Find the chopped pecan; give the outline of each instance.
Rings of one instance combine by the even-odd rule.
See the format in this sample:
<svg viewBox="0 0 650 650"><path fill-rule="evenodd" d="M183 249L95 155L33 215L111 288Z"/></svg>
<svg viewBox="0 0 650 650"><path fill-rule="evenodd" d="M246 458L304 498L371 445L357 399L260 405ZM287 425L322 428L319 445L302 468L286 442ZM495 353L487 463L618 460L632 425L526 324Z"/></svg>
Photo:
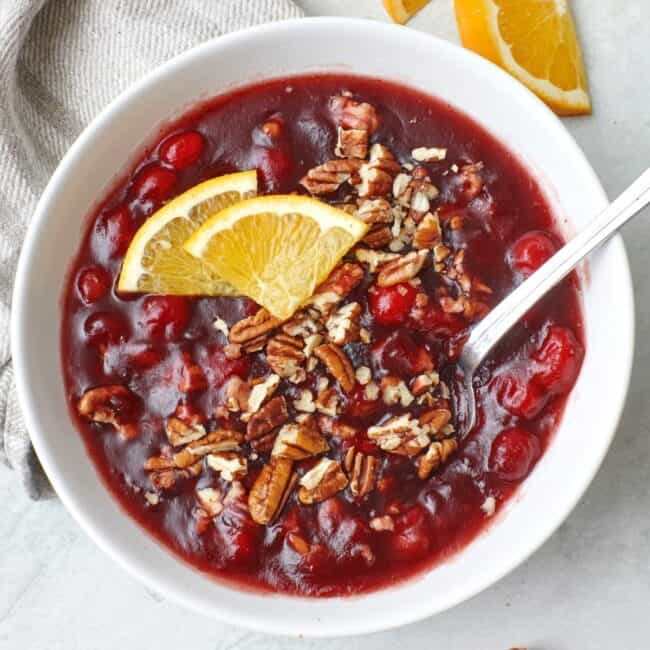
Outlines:
<svg viewBox="0 0 650 650"><path fill-rule="evenodd" d="M316 347L322 343L323 337L319 334L315 334L308 336L305 340L305 344L303 350L304 356L308 359L312 356L314 351Z"/></svg>
<svg viewBox="0 0 650 650"><path fill-rule="evenodd" d="M330 194L336 191L343 183L348 182L353 185L358 183L360 178L359 172L363 162L357 158L344 158L329 161L309 170L305 176L299 181L302 186L312 194L319 195Z"/></svg>
<svg viewBox="0 0 650 650"><path fill-rule="evenodd" d="M282 327L284 333L292 337L301 337L305 339L312 335L317 334L321 328L320 324L310 314L305 311L300 311L295 314L290 321L286 322Z"/></svg>
<svg viewBox="0 0 650 650"><path fill-rule="evenodd" d="M327 442L317 429L300 424L285 424L278 434L275 441L272 452L272 457L281 457L293 460L301 460L318 454L328 450L328 446Z"/></svg>
<svg viewBox="0 0 650 650"><path fill-rule="evenodd" d="M371 228L363 238L362 242L371 248L376 249L382 248L390 243L392 239L392 234L390 228L384 225L379 224Z"/></svg>
<svg viewBox="0 0 650 650"><path fill-rule="evenodd" d="M265 341L270 332L282 324L283 321L273 316L265 308L260 308L253 316L247 317L239 321L232 326L230 330L230 339L231 343L240 344L244 347L245 351L253 351L248 349L251 344L258 345L260 340Z"/></svg>
<svg viewBox="0 0 650 650"><path fill-rule="evenodd" d="M439 380L437 373L433 372L421 374L414 378L411 385L411 391L415 396L419 396L427 392L437 384Z"/></svg>
<svg viewBox="0 0 650 650"><path fill-rule="evenodd" d="M175 447L187 444L203 437L206 435L205 427L200 424L188 424L176 417L170 417L166 424L166 433L170 443Z"/></svg>
<svg viewBox="0 0 650 650"><path fill-rule="evenodd" d="M237 450L243 440L243 435L236 431L225 429L216 429L200 439L190 443L181 451L173 455L176 466L183 468L188 467L207 454L221 452Z"/></svg>
<svg viewBox="0 0 650 650"><path fill-rule="evenodd" d="M351 302L341 307L334 313L329 316L326 322L327 336L330 341L338 345L343 345L359 339L360 325L359 321L361 314L361 307L359 303L355 302Z"/></svg>
<svg viewBox="0 0 650 650"><path fill-rule="evenodd" d="M247 474L248 470L247 459L234 452L224 452L220 453L207 455L206 460L208 466L216 472L220 474L223 479L230 482L243 477Z"/></svg>
<svg viewBox="0 0 650 650"><path fill-rule="evenodd" d="M361 385L365 386L371 381L372 377L372 373L369 367L365 366L361 366L356 369L355 374L357 380Z"/></svg>
<svg viewBox="0 0 650 650"><path fill-rule="evenodd" d="M389 515L384 515L384 516L372 518L369 522L369 526L374 530L379 532L384 531L394 531L394 522L393 518Z"/></svg>
<svg viewBox="0 0 650 650"><path fill-rule="evenodd" d="M376 442L382 450L395 454L410 456L416 455L426 447L430 441L428 433L429 428L423 426L409 414L392 418L383 424L370 427L367 432L368 438Z"/></svg>
<svg viewBox="0 0 650 650"><path fill-rule="evenodd" d="M339 383L344 392L349 393L353 390L356 380L354 368L344 351L339 347L332 343L319 345L314 351L314 355L324 364L328 371Z"/></svg>
<svg viewBox="0 0 650 650"><path fill-rule="evenodd" d="M343 300L362 280L364 276L364 271L362 266L358 264L345 262L339 265L331 272L329 276L316 290L310 301L311 304L322 313L326 313L334 306Z"/></svg>
<svg viewBox="0 0 650 650"><path fill-rule="evenodd" d="M446 440L432 442L426 452L419 457L417 462L418 468L418 477L423 480L427 479L434 470L445 464L453 452L457 449L458 445L457 441L453 439L444 439Z"/></svg>
<svg viewBox="0 0 650 650"><path fill-rule="evenodd" d="M432 436L436 436L440 432L451 422L452 414L449 408L437 406L426 411L419 416L419 421L421 425L428 428ZM438 400L439 403L442 400Z"/></svg>
<svg viewBox="0 0 650 650"><path fill-rule="evenodd" d="M368 269L372 273L376 272L378 268L400 257L399 253L393 253L382 251L371 250L363 248L357 248L355 251L355 255L358 261L364 264L368 265Z"/></svg>
<svg viewBox="0 0 650 650"><path fill-rule="evenodd" d="M293 405L296 410L305 413L312 413L316 411L316 405L314 401L312 392L308 389L305 389L300 392L300 396L293 401Z"/></svg>
<svg viewBox="0 0 650 650"><path fill-rule="evenodd" d="M138 397L126 387L121 385L107 385L88 390L82 397L78 404L78 410L81 415L95 422L112 424L121 435L126 438L132 438L138 433L133 421L136 416L138 408Z"/></svg>
<svg viewBox="0 0 650 650"><path fill-rule="evenodd" d="M463 165L460 170L460 175L463 186L463 194L466 200L470 201L480 194L484 184L482 173L484 166L482 162Z"/></svg>
<svg viewBox="0 0 650 650"><path fill-rule="evenodd" d="M272 374L253 386L250 393L248 401L248 413L256 413L265 401L271 397L277 388L280 382L280 378L277 374Z"/></svg>
<svg viewBox="0 0 650 650"><path fill-rule="evenodd" d="M381 381L381 386L382 398L385 404L390 405L400 404L404 407L408 407L414 400L414 396L409 390L403 380L393 376L384 376Z"/></svg>
<svg viewBox="0 0 650 650"><path fill-rule="evenodd" d="M413 246L417 249L432 249L435 245L441 241L442 233L438 217L432 213L427 213L420 222L416 229L413 240Z"/></svg>
<svg viewBox="0 0 650 650"><path fill-rule="evenodd" d="M250 417L247 424L247 432L245 438L248 442L265 436L276 428L284 424L289 418L285 396L278 396L269 401Z"/></svg>
<svg viewBox="0 0 650 650"><path fill-rule="evenodd" d="M371 136L379 127L379 117L374 107L370 104L366 102L360 102L346 95L336 95L330 101L330 110L335 123L345 129L353 129L364 130Z"/></svg>
<svg viewBox="0 0 650 650"><path fill-rule="evenodd" d="M273 447L278 432L274 430L269 433L251 441L250 445L253 450L260 453L266 453L271 451Z"/></svg>
<svg viewBox="0 0 650 650"><path fill-rule="evenodd" d="M290 532L287 536L287 540L292 549L301 555L306 555L310 550L310 544L300 535L294 532Z"/></svg>
<svg viewBox="0 0 650 650"><path fill-rule="evenodd" d="M329 416L334 417L338 414L339 399L337 391L333 388L325 388L319 393L315 402L316 411Z"/></svg>
<svg viewBox="0 0 650 650"><path fill-rule="evenodd" d="M365 159L368 152L368 132L364 129L346 129L340 126L337 129L337 144L335 150L335 156L342 158L354 158Z"/></svg>
<svg viewBox="0 0 650 650"><path fill-rule="evenodd" d="M173 490L178 483L199 475L202 471L201 462L197 462L183 469L176 468L153 472L150 476L151 483L154 488L160 491Z"/></svg>
<svg viewBox="0 0 650 650"><path fill-rule="evenodd" d="M157 472L163 470L175 468L175 464L172 457L170 457L163 455L149 457L145 462L144 467L145 471L153 471Z"/></svg>
<svg viewBox="0 0 650 650"><path fill-rule="evenodd" d="M418 162L437 162L446 159L447 149L445 148L429 147L419 147L412 150L411 154L412 158Z"/></svg>
<svg viewBox="0 0 650 650"><path fill-rule="evenodd" d="M197 497L202 507L210 517L217 517L223 510L223 494L221 490L213 487L207 487L196 490Z"/></svg>
<svg viewBox="0 0 650 650"><path fill-rule="evenodd" d="M228 381L226 389L226 405L229 410L235 412L244 411L248 411L249 405L248 403L251 390L249 383L237 376L233 376Z"/></svg>
<svg viewBox="0 0 650 650"><path fill-rule="evenodd" d="M264 467L258 476L249 494L248 503L250 514L254 521L263 525L267 525L273 522L279 515L298 479L297 475L293 470L293 461L285 458L274 457Z"/></svg>
<svg viewBox="0 0 650 650"><path fill-rule="evenodd" d="M350 489L353 495L357 497L364 497L370 493L374 488L379 468L379 461L376 457L364 454L353 447L349 447L344 460L344 466L350 478Z"/></svg>
<svg viewBox="0 0 650 650"><path fill-rule="evenodd" d="M360 181L357 185L358 194L360 198L371 198L385 196L389 195L392 191L394 179L400 171L400 166L389 149L382 145L377 143L371 147L369 161L361 166L359 170Z"/></svg>
<svg viewBox="0 0 650 650"><path fill-rule="evenodd" d="M356 215L366 223L370 225L391 223L393 219L392 207L386 199L382 198L376 199L366 199L361 201L356 211Z"/></svg>
<svg viewBox="0 0 650 650"><path fill-rule="evenodd" d="M279 333L270 338L266 347L266 356L267 362L273 370L278 375L285 378L293 376L304 361L303 344L302 340L283 333Z"/></svg>
<svg viewBox="0 0 650 650"><path fill-rule="evenodd" d="M419 250L417 251L412 251L393 260L381 267L377 277L377 285L383 287L392 286L415 278L422 268L427 260L428 254L428 250Z"/></svg>
<svg viewBox="0 0 650 650"><path fill-rule="evenodd" d="M299 482L300 486L298 493L299 500L304 504L309 504L318 503L327 499L333 496L338 492L346 488L348 484L348 479L337 461L327 458L322 458L314 467L303 475Z"/></svg>

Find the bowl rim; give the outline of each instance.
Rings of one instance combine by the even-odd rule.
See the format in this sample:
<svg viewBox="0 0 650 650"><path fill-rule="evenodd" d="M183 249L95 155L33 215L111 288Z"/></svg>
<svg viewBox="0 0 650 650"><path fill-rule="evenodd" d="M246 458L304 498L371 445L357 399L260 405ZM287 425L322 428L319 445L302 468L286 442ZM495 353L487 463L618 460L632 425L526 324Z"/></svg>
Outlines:
<svg viewBox="0 0 650 650"><path fill-rule="evenodd" d="M449 600L445 607L423 606L411 611L396 611L388 616L378 617L371 623L345 621L333 628L327 628L317 621L297 625L293 623L243 615L213 603L209 606L200 598L179 591L139 565L86 517L84 507L56 465L47 437L40 429L26 365L29 343L21 334L29 297L25 288L28 282L30 260L37 249L41 231L48 218L48 204L65 182L70 170L94 133L101 130L133 97L147 92L160 78L212 49L227 50L229 44L263 37L272 31L302 29L305 25L342 26L376 30L377 35L404 29L403 27L360 18L330 17L309 17L266 23L210 39L168 60L125 89L90 122L73 143L56 168L40 198L26 233L16 271L12 302L10 337L16 387L23 416L37 455L58 496L80 526L104 551L141 582L173 601L205 615L261 632L276 634L298 634L321 638L369 633L396 628L446 610L474 596L501 579L530 557L564 521L582 497L600 467L618 427L628 392L634 353L634 302L630 269L622 238L617 234L607 245L615 256L623 282L620 299L626 307L623 314L627 346L620 365L624 369L619 400L610 409L611 428L607 437L603 436L602 448L579 486L554 518L549 520L543 532L526 549L460 596ZM598 189L604 206L608 200L599 180L581 148L556 115L530 91L500 68L472 52L444 39L410 29L408 38L435 41L436 46L472 60L472 65L493 78L504 91L518 95L536 110L536 117L548 125L572 152L592 181L594 190ZM366 593L353 597L362 600Z"/></svg>

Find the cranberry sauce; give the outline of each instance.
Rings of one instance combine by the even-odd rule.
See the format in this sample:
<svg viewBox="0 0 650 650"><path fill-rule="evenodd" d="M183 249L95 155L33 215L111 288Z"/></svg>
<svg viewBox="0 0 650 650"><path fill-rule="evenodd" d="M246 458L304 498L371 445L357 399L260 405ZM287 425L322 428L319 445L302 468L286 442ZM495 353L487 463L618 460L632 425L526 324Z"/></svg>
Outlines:
<svg viewBox="0 0 650 650"><path fill-rule="evenodd" d="M526 315L481 370L477 388L478 425L463 441L454 438L450 390L444 382L473 323L545 261L563 243L548 205L528 171L482 128L447 104L404 87L382 81L336 75L316 75L262 83L213 99L168 128L92 215L63 294L62 366L72 416L102 479L127 512L166 546L201 570L248 587L314 596L348 595L395 583L447 558L468 544L490 521L534 467L552 437L583 360L583 330L577 279L572 275ZM306 363L303 376L284 374L262 423L309 427L319 449L294 461L274 460L279 426L261 438L251 432L253 416L231 400L279 369L270 359L270 341L249 352L227 340L233 325L258 313L250 299L119 295L115 288L123 257L137 228L162 204L203 180L229 172L257 168L262 193L311 192L350 211L362 211L362 190L354 190L355 173L339 176L332 188L304 181L309 171L330 160L342 160L340 131L354 140L348 162L356 170L369 153L356 137L385 146L389 185L373 194L399 222L377 222L362 245L366 262L353 250L329 279L338 287L347 283L343 307L355 308L356 332L333 347L352 365L347 381L327 369L328 344ZM250 501L270 467L295 477L263 526ZM380 281L369 259L402 260L411 250L428 257L417 276L400 282ZM238 442L213 456L183 456L195 441L214 431L232 431ZM323 498L301 479L326 456L337 486ZM376 433L384 424L403 416L419 433L397 447ZM400 204L397 187L406 192L413 182L427 188L425 208L415 206L415 194ZM275 352L301 335L278 330ZM328 323L322 342L336 340ZM409 223L413 232L402 242L397 241ZM236 465L245 454L247 471Z"/></svg>

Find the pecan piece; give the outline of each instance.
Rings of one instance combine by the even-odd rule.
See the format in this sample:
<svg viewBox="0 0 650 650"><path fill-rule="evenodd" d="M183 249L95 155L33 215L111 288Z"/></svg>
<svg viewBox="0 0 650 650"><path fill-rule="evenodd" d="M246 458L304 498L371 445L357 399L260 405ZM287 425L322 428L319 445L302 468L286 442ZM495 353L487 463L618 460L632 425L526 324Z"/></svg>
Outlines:
<svg viewBox="0 0 650 650"><path fill-rule="evenodd" d="M384 424L370 427L367 433L368 437L379 445L381 449L390 453L409 456L415 456L428 446L430 441L428 433L428 427L422 425L409 414L405 414L397 417L393 417Z"/></svg>
<svg viewBox="0 0 650 650"><path fill-rule="evenodd" d="M388 148L378 143L371 146L369 161L361 166L359 170L360 183L357 184L358 193L360 198L369 198L387 196L392 192L394 180L401 168Z"/></svg>
<svg viewBox="0 0 650 650"><path fill-rule="evenodd" d="M377 277L377 285L383 287L392 286L415 278L422 268L427 260L428 254L428 250L419 250L417 251L412 251L393 260L381 267Z"/></svg>
<svg viewBox="0 0 650 650"><path fill-rule="evenodd" d="M152 471L157 472L168 469L173 469L175 466L173 458L163 455L149 457L145 462L144 467L145 471Z"/></svg>
<svg viewBox="0 0 650 650"><path fill-rule="evenodd" d="M249 407L248 402L251 390L249 383L237 376L233 376L228 381L226 392L226 405L228 410L234 412L247 411Z"/></svg>
<svg viewBox="0 0 650 650"><path fill-rule="evenodd" d="M138 397L126 387L121 385L108 385L91 389L85 392L78 404L78 412L83 416L95 422L112 424L121 435L126 438L134 438L138 431L133 423L138 411Z"/></svg>
<svg viewBox="0 0 650 650"><path fill-rule="evenodd" d="M388 245L393 239L391 231L389 227L380 224L371 228L361 241L371 248L378 249Z"/></svg>
<svg viewBox="0 0 650 650"><path fill-rule="evenodd" d="M336 389L332 388L326 388L319 393L315 402L315 407L318 412L329 416L334 417L338 414L339 398Z"/></svg>
<svg viewBox="0 0 650 650"><path fill-rule="evenodd" d="M243 319L234 324L230 330L230 343L243 345L244 351L257 351L260 341L264 342L271 331L281 325L283 321L273 316L265 308L260 308L254 315Z"/></svg>
<svg viewBox="0 0 650 650"><path fill-rule="evenodd" d="M172 469L165 469L161 471L153 472L150 477L151 484L157 490L162 491L171 490L175 488L178 483L199 475L202 471L201 462L197 462L183 469L174 468Z"/></svg>
<svg viewBox="0 0 650 650"><path fill-rule="evenodd" d="M280 378L277 374L272 374L253 386L250 393L248 401L248 412L252 413L256 413L267 399L271 397L277 388L280 382Z"/></svg>
<svg viewBox="0 0 650 650"><path fill-rule="evenodd" d="M329 448L326 440L316 428L299 424L285 424L276 437L272 452L272 457L280 457L295 460L301 460L318 454L327 451Z"/></svg>
<svg viewBox="0 0 650 650"><path fill-rule="evenodd" d="M333 496L340 491L346 488L348 484L348 479L338 462L328 458L322 458L314 467L303 475L299 482L300 486L298 493L298 497L301 503L309 505L323 501Z"/></svg>
<svg viewBox="0 0 650 650"><path fill-rule="evenodd" d="M360 325L359 321L361 314L361 307L359 303L355 302L351 302L341 307L334 313L329 316L326 322L327 336L330 341L338 345L343 345L359 339Z"/></svg>
<svg viewBox="0 0 650 650"><path fill-rule="evenodd" d="M267 362L275 373L279 376L285 378L295 375L304 360L303 345L302 340L283 333L279 333L270 338L266 347L266 356Z"/></svg>
<svg viewBox="0 0 650 650"><path fill-rule="evenodd" d="M279 515L298 479L297 475L293 470L293 461L285 458L274 457L264 467L258 476L249 494L248 503L250 514L254 521L263 525L267 525L273 522Z"/></svg>
<svg viewBox="0 0 650 650"><path fill-rule="evenodd" d="M220 474L221 478L229 482L242 478L247 474L248 470L247 459L242 457L236 453L232 452L223 452L216 454L209 454L206 458L207 465L216 472Z"/></svg>
<svg viewBox="0 0 650 650"><path fill-rule="evenodd" d="M411 155L414 160L418 162L438 162L446 159L447 152L447 148L427 147L419 147L412 150Z"/></svg>
<svg viewBox="0 0 650 650"><path fill-rule="evenodd" d="M217 517L223 510L223 492L217 488L207 487L196 491L198 501L210 517Z"/></svg>
<svg viewBox="0 0 650 650"><path fill-rule="evenodd" d="M183 468L188 467L207 454L221 452L238 450L243 438L242 434L234 430L222 429L216 429L200 439L190 443L181 451L173 455L176 466Z"/></svg>
<svg viewBox="0 0 650 650"><path fill-rule="evenodd" d="M170 417L166 424L166 433L171 445L176 447L190 443L203 437L206 435L205 427L200 424L189 424L175 417Z"/></svg>
<svg viewBox="0 0 650 650"><path fill-rule="evenodd" d="M362 266L358 264L345 262L333 269L329 276L316 290L310 301L311 304L323 314L327 313L331 308L342 301L362 280L364 276L364 271Z"/></svg>
<svg viewBox="0 0 650 650"><path fill-rule="evenodd" d="M317 334L320 330L321 326L310 314L305 311L300 311L295 314L290 321L286 322L282 327L283 332L291 337L301 337L305 339Z"/></svg>
<svg viewBox="0 0 650 650"><path fill-rule="evenodd" d="M417 249L431 249L441 241L442 233L438 217L428 212L418 225L415 232L413 240L413 246Z"/></svg>
<svg viewBox="0 0 650 650"><path fill-rule="evenodd" d="M462 182L464 198L468 201L470 201L480 194L484 184L482 173L484 166L482 162L463 165L460 170L460 177Z"/></svg>
<svg viewBox="0 0 650 650"><path fill-rule="evenodd" d="M330 110L333 118L336 124L346 129L353 129L364 130L371 136L379 127L379 117L374 107L370 104L366 102L360 102L346 95L336 95L330 101Z"/></svg>
<svg viewBox="0 0 650 650"><path fill-rule="evenodd" d="M394 522L393 518L389 515L385 515L380 517L375 517L370 520L369 523L370 528L374 530L379 532L388 531L394 531Z"/></svg>
<svg viewBox="0 0 650 650"><path fill-rule="evenodd" d="M346 129L340 126L337 129L337 144L335 150L335 156L342 158L354 158L365 159L368 152L368 132L364 129Z"/></svg>
<svg viewBox="0 0 650 650"><path fill-rule="evenodd" d="M389 376L382 377L381 384L381 390L382 398L385 404L390 405L400 404L404 407L408 407L414 400L414 396L403 381L397 377Z"/></svg>
<svg viewBox="0 0 650 650"><path fill-rule="evenodd" d="M336 191L343 183L348 182L355 185L359 179L359 171L363 162L357 158L344 158L329 161L309 170L305 176L299 181L302 186L312 194L319 195L330 194Z"/></svg>
<svg viewBox="0 0 650 650"><path fill-rule="evenodd" d="M444 439L446 440L432 442L426 452L418 458L417 464L418 466L418 477L423 480L427 479L434 470L446 463L453 452L457 449L458 445L457 441L453 439Z"/></svg>
<svg viewBox="0 0 650 650"><path fill-rule="evenodd" d="M278 396L269 401L250 417L247 424L247 430L245 438L248 442L265 436L276 428L284 424L289 418L285 396Z"/></svg>
<svg viewBox="0 0 650 650"><path fill-rule="evenodd" d="M393 219L392 207L386 199L382 198L376 199L366 199L361 201L356 211L356 216L369 225L392 223Z"/></svg>
<svg viewBox="0 0 650 650"><path fill-rule="evenodd" d="M376 457L364 454L352 446L347 452L344 461L344 466L350 478L350 489L353 495L357 497L366 497L374 488L379 468L379 461Z"/></svg>
<svg viewBox="0 0 650 650"><path fill-rule="evenodd" d="M325 366L330 374L338 381L345 393L349 393L353 390L356 380L354 369L349 359L343 350L333 343L319 345L314 351L314 354Z"/></svg>
<svg viewBox="0 0 650 650"><path fill-rule="evenodd" d="M368 269L372 273L376 272L378 268L400 257L399 253L393 253L382 251L371 250L363 248L357 248L355 251L355 255L358 261L364 264L368 265Z"/></svg>
<svg viewBox="0 0 650 650"><path fill-rule="evenodd" d="M426 411L419 416L419 421L422 426L426 426L429 430L431 435L435 436L443 430L450 422L452 417L452 413L448 408L437 406Z"/></svg>

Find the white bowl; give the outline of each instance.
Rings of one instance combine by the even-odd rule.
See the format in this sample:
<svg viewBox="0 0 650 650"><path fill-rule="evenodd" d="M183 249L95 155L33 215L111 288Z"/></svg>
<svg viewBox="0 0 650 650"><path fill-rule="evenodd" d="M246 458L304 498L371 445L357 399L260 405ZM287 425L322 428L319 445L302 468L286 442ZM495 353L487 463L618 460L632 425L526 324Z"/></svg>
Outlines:
<svg viewBox="0 0 650 650"><path fill-rule="evenodd" d="M456 557L398 586L351 598L311 599L248 592L220 583L179 560L126 515L98 477L67 411L60 359L60 299L66 271L78 247L85 217L116 175L163 122L177 115L192 101L256 80L312 71L340 71L399 81L442 98L474 118L519 156L533 172L562 219L578 230L608 203L601 186L583 154L557 118L525 88L492 64L454 45L411 30L362 20L323 18L269 24L212 40L170 61L122 94L85 130L62 161L45 190L32 221L21 256L15 286L12 325L12 350L21 405L39 457L62 501L89 535L125 568L162 595L209 616L265 632L314 636L336 636L376 631L415 621L453 606L494 583L530 555L564 520L593 478L614 435L628 387L633 349L633 303L628 264L620 237L613 240L593 258L584 293L587 350L583 368L553 443L504 514Z"/></svg>

